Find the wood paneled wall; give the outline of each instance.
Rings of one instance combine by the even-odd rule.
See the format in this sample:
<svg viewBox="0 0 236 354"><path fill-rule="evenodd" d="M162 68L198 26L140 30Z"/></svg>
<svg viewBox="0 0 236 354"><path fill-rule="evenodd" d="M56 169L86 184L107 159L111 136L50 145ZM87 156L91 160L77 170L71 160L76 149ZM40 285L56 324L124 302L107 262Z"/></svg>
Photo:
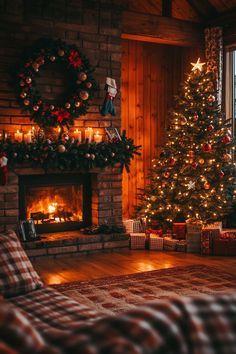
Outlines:
<svg viewBox="0 0 236 354"><path fill-rule="evenodd" d="M123 40L122 47L122 75L121 92L122 102L121 106L122 118L122 128L126 130L129 137L133 138L136 145L142 145L142 155L137 157L132 161L131 170L129 174L125 171L123 175L123 215L125 219L133 216L134 209L138 202L138 189L144 187L148 182L148 176L150 171L152 158L157 155L160 150L156 146L164 143L165 139L165 132L168 122L168 112L173 105L174 101L174 95L177 94L181 83L184 79L184 74L191 69L190 62L195 62L200 54L200 50L198 49L177 47L129 40Z"/></svg>

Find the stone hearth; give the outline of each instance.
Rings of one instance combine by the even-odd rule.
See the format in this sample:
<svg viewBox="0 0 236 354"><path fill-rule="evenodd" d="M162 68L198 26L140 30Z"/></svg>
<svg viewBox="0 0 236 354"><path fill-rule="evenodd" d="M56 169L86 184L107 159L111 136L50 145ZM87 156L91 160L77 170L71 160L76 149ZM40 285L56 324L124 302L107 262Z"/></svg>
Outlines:
<svg viewBox="0 0 236 354"><path fill-rule="evenodd" d="M30 258L34 260L39 259L39 257L47 257L56 258L64 256L77 256L81 254L86 254L98 252L118 251L125 248L128 248L129 244L129 234L107 234L85 235L78 231L66 231L68 232L53 233L43 234L41 240L29 242L24 242L23 246L27 253Z"/></svg>

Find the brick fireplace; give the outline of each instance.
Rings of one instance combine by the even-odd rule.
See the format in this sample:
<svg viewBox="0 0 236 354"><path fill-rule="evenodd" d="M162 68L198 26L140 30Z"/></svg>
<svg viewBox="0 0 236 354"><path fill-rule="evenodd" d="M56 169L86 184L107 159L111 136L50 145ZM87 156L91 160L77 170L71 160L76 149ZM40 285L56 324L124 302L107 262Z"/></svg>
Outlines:
<svg viewBox="0 0 236 354"><path fill-rule="evenodd" d="M70 131L71 135L77 129L81 130L83 137L85 128L90 127L102 134L105 140L105 127L121 128L120 105L120 96L116 97L115 104L117 113L115 117L107 116L101 116L100 111L105 94L104 87L106 76L115 77L118 87L120 86L121 68L121 1L112 1L112 7L109 0L94 1L90 0L69 1L43 2L37 0L32 2L18 1L18 6L12 7L9 2L4 3L2 11L2 35L0 39L2 54L0 66L1 73L0 78L0 133L4 132L12 136L18 131L26 134L32 127L32 122L29 115L21 110L17 102L10 74L10 68L17 64L18 57L25 51L25 44L29 45L42 36L61 39L80 48L89 59L92 66L96 68L94 76L100 88L93 99L88 113L75 121L75 125ZM95 224L109 223L122 224L122 177L118 167L110 168L89 171L89 177L91 181L90 190L91 200L89 213L91 213L91 222ZM0 231L15 228L20 218L27 216L21 205L25 203L25 197L22 197L22 181L37 178L45 175L45 171L26 166L18 166L15 170L11 171L8 177L7 185L0 187ZM41 78L40 84L43 92L47 92L53 85L52 79L48 80ZM61 175L58 171L50 171L50 174ZM83 179L87 172L79 171ZM72 178L72 174L66 172L68 179Z"/></svg>

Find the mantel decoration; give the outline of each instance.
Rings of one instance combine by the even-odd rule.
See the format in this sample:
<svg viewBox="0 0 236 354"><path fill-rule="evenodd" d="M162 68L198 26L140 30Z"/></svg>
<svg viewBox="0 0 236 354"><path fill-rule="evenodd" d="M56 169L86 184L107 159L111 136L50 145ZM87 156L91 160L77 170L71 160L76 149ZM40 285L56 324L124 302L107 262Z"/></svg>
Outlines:
<svg viewBox="0 0 236 354"><path fill-rule="evenodd" d="M33 167L41 167L46 171L50 169L58 169L62 171L83 170L83 169L87 170L93 168L103 168L120 164L123 171L124 166L128 172L130 164L135 155L140 155L139 151L140 147L135 145L132 139L126 137L125 130L121 136L121 140L114 139L107 142L94 143L96 142L89 143L87 140L81 143L75 138L66 136L66 138L51 140L40 134L34 137L31 143L19 142L15 142L8 138L0 141L0 149L8 158L8 163L9 167L14 168L23 164Z"/></svg>
<svg viewBox="0 0 236 354"><path fill-rule="evenodd" d="M20 106L24 109L29 111L32 116L32 120L37 123L40 127L47 127L68 126L73 125L74 119L86 113L89 106L89 102L93 95L97 85L92 75L93 69L85 55L74 45L70 45L60 40L46 39L39 39L29 50L25 55L20 64L17 71L17 89ZM70 83L70 88L68 92L65 92L65 100L62 102L54 102L42 98L36 84L36 80L39 75L42 68L48 64L57 62L62 63L62 68L65 72L67 78Z"/></svg>

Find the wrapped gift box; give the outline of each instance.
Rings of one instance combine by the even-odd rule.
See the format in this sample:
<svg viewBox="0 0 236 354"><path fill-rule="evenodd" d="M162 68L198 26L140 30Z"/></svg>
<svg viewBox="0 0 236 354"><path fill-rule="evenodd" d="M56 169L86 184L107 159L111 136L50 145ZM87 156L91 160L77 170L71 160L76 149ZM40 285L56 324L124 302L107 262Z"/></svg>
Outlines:
<svg viewBox="0 0 236 354"><path fill-rule="evenodd" d="M129 220L125 220L123 223L125 227L127 233L141 233L143 230L143 225L141 221L142 220L127 219Z"/></svg>
<svg viewBox="0 0 236 354"><path fill-rule="evenodd" d="M176 244L176 251L181 252L186 252L187 247L187 243L186 240L179 240Z"/></svg>
<svg viewBox="0 0 236 354"><path fill-rule="evenodd" d="M200 233L202 229L202 222L200 221L192 221L188 220L187 219L186 224L187 233L198 233L196 232Z"/></svg>
<svg viewBox="0 0 236 354"><path fill-rule="evenodd" d="M204 230L212 231L211 232L212 237L219 237L222 230L222 222L216 222L214 223L208 224L204 226Z"/></svg>
<svg viewBox="0 0 236 354"><path fill-rule="evenodd" d="M236 230L234 229L229 229L222 231L220 234L220 238L223 239L228 239L232 240L236 239Z"/></svg>
<svg viewBox="0 0 236 354"><path fill-rule="evenodd" d="M200 253L201 251L201 232L188 232L186 236L187 248L187 252L192 253Z"/></svg>
<svg viewBox="0 0 236 354"><path fill-rule="evenodd" d="M213 240L218 237L214 231L214 230L209 229L205 228L202 230L201 239L201 254L204 255L212 255L213 253Z"/></svg>
<svg viewBox="0 0 236 354"><path fill-rule="evenodd" d="M186 229L186 224L184 223L173 223L173 232L176 236L174 237L177 239L185 239Z"/></svg>
<svg viewBox="0 0 236 354"><path fill-rule="evenodd" d="M176 245L178 241L179 240L173 239L170 237L164 237L163 242L163 249L169 251L175 251L176 249Z"/></svg>
<svg viewBox="0 0 236 354"><path fill-rule="evenodd" d="M163 238L158 236L155 234L150 234L149 241L149 249L152 250L163 250Z"/></svg>
<svg viewBox="0 0 236 354"><path fill-rule="evenodd" d="M145 249L146 243L146 237L145 233L130 233L130 248L133 249Z"/></svg>
<svg viewBox="0 0 236 354"><path fill-rule="evenodd" d="M214 239L213 242L213 253L214 255L225 256L235 256L236 254L236 239Z"/></svg>
<svg viewBox="0 0 236 354"><path fill-rule="evenodd" d="M147 229L146 232L146 234L154 234L160 237L164 236L163 235L163 230L161 229Z"/></svg>

